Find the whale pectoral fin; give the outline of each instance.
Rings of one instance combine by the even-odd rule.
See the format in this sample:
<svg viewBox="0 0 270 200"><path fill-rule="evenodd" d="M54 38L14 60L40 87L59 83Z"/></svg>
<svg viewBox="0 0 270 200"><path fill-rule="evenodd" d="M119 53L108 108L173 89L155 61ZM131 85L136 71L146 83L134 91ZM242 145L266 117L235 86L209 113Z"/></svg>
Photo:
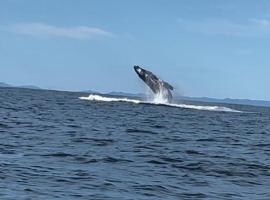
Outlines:
<svg viewBox="0 0 270 200"><path fill-rule="evenodd" d="M165 82L164 83L164 87L168 89L173 90L174 89L173 86L172 87L169 83Z"/></svg>

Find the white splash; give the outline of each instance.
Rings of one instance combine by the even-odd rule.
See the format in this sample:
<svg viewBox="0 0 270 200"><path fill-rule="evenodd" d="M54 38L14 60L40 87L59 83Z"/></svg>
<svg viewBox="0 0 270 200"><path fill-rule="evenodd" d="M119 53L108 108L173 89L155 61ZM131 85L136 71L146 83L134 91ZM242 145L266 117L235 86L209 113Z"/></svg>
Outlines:
<svg viewBox="0 0 270 200"><path fill-rule="evenodd" d="M99 95L95 95L91 94L87 97L80 97L78 98L84 100L97 101L112 102L119 102L123 101L124 102L139 103L142 101L138 100L125 98L119 98L107 97Z"/></svg>
<svg viewBox="0 0 270 200"><path fill-rule="evenodd" d="M185 108L192 109L202 110L211 111L215 111L232 112L240 112L242 111L235 110L227 107L217 106L203 106L197 105L181 104L163 104L165 105L175 107Z"/></svg>
<svg viewBox="0 0 270 200"><path fill-rule="evenodd" d="M164 93L161 89L161 91L153 96L153 98L152 102L158 104L168 104L168 99L166 98L166 94L164 94Z"/></svg>
<svg viewBox="0 0 270 200"><path fill-rule="evenodd" d="M126 102L138 104L140 103L156 105L163 105L173 107L201 110L210 111L230 112L240 112L242 111L235 110L227 107L217 106L203 106L197 105L183 104L171 103L167 103L166 99L162 98L165 96L161 95L155 95L151 101L147 100L148 101L142 101L134 99L125 98L109 97L98 95L91 94L87 97L79 97L79 99L84 100L94 101L109 102Z"/></svg>
<svg viewBox="0 0 270 200"><path fill-rule="evenodd" d="M162 89L158 92L160 93L154 94L153 93L153 92L148 89L147 92L147 102L150 102L156 104L167 104L169 103L167 98L168 94L166 90L162 90Z"/></svg>

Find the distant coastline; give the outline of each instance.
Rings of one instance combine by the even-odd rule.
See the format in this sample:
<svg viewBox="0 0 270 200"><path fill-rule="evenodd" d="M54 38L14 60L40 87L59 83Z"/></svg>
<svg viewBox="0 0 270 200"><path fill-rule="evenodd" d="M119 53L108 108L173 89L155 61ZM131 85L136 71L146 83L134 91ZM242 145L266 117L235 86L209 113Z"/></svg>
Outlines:
<svg viewBox="0 0 270 200"><path fill-rule="evenodd" d="M177 100L194 101L198 102L217 103L235 104L244 105L259 106L270 107L270 101L260 100L242 99L235 99L227 98L223 99L204 97L197 97L179 96L178 96L173 97ZM119 92L111 92L107 94L110 95L118 96L137 97L142 97L145 95L140 93L136 94Z"/></svg>
<svg viewBox="0 0 270 200"><path fill-rule="evenodd" d="M180 96L176 96L175 99L177 100L194 101L198 102L217 103L235 104L244 105L259 106L270 107L270 101L262 100L241 99L235 99L227 98L223 99L204 97L196 97ZM104 95L120 96L131 97L135 97L140 98L144 97L144 93L139 93L133 94L135 93L117 92L101 93L96 91L88 90L84 90L86 91L81 91L79 92L88 93L92 93ZM15 86L2 82L0 82L0 89L1 87L12 88L19 88L30 89L43 90L43 88L41 88L37 86L31 85ZM48 90L49 89L44 89L46 90Z"/></svg>
<svg viewBox="0 0 270 200"><path fill-rule="evenodd" d="M14 88L18 88L33 89L43 89L39 87L38 86L30 85L15 86L2 82L0 82L0 87L5 87Z"/></svg>

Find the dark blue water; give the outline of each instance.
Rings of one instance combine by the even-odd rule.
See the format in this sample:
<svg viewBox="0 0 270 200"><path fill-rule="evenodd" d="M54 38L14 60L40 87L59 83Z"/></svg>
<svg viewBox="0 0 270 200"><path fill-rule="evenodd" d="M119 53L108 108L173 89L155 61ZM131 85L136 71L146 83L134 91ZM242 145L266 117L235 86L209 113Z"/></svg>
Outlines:
<svg viewBox="0 0 270 200"><path fill-rule="evenodd" d="M81 100L79 97L87 94L21 89L9 89L1 88L0 96L0 199L116 199L169 199L261 199L270 200L270 108L230 105L226 106L238 110L247 111L242 113L209 111L147 104L138 104L127 102L110 102Z"/></svg>

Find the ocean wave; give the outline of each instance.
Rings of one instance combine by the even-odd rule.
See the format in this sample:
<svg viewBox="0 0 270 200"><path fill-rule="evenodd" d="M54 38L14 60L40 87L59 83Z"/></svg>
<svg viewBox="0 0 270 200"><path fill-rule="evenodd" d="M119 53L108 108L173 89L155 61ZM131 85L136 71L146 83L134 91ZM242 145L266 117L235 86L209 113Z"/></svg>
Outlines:
<svg viewBox="0 0 270 200"><path fill-rule="evenodd" d="M79 97L79 99L84 100L96 101L107 102L126 102L138 104L143 103L143 104L162 105L173 107L201 110L210 111L230 112L242 112L240 111L226 107L220 106L210 106L200 105L184 104L170 103L166 103L154 101L143 101L134 99L115 97L109 97L98 95L91 94L87 97Z"/></svg>

